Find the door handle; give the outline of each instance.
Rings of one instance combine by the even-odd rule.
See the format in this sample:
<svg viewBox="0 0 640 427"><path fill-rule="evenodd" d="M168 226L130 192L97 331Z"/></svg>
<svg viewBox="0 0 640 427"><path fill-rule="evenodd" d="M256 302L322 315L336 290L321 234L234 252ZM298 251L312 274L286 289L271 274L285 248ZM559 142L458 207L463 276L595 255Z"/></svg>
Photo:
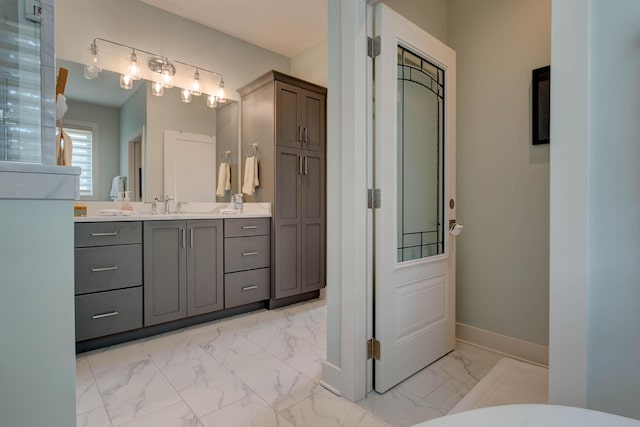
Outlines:
<svg viewBox="0 0 640 427"><path fill-rule="evenodd" d="M299 175L302 175L303 173L303 156L298 156L299 158Z"/></svg>
<svg viewBox="0 0 640 427"><path fill-rule="evenodd" d="M241 228L244 230L255 230L259 227L257 225L253 225L251 226L242 226Z"/></svg>
<svg viewBox="0 0 640 427"><path fill-rule="evenodd" d="M253 256L258 254L257 250L252 252L248 252L242 253L242 256Z"/></svg>
<svg viewBox="0 0 640 427"><path fill-rule="evenodd" d="M246 286L242 288L242 291L247 291L256 289L259 287L256 285L249 285L251 286Z"/></svg>
<svg viewBox="0 0 640 427"><path fill-rule="evenodd" d="M308 173L308 156L304 156L304 175L307 175Z"/></svg>
<svg viewBox="0 0 640 427"><path fill-rule="evenodd" d="M118 232L102 232L98 233L91 233L91 237L113 237L118 235Z"/></svg>
<svg viewBox="0 0 640 427"><path fill-rule="evenodd" d="M106 313L92 315L92 319L97 319L115 316L116 316L120 313L116 310L114 310L114 311Z"/></svg>
<svg viewBox="0 0 640 427"><path fill-rule="evenodd" d="M190 228L190 245L189 243L190 248L193 248L194 246L194 237L193 228Z"/></svg>
<svg viewBox="0 0 640 427"><path fill-rule="evenodd" d="M182 237L182 248L185 248L186 246L186 236L185 229L181 229Z"/></svg>
<svg viewBox="0 0 640 427"><path fill-rule="evenodd" d="M97 267L91 268L91 272L103 272L114 271L118 269L118 267L116 266L112 266L110 267Z"/></svg>

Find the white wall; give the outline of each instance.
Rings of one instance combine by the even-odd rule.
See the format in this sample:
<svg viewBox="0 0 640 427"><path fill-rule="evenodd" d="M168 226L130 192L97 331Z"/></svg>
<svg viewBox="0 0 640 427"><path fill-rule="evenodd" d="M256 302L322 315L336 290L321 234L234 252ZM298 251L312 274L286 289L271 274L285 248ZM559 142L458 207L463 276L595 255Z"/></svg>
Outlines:
<svg viewBox="0 0 640 427"><path fill-rule="evenodd" d="M546 346L548 342L549 200L549 146L531 146L531 70L550 63L550 0L450 0L448 12L448 44L457 52L458 70L457 126L457 220L465 226L465 231L457 240L457 322L496 333Z"/></svg>
<svg viewBox="0 0 640 427"><path fill-rule="evenodd" d="M328 83L328 40L308 49L295 57L291 58L291 67L290 74L301 79L326 87Z"/></svg>
<svg viewBox="0 0 640 427"><path fill-rule="evenodd" d="M97 149L98 166L97 170L98 174L94 176L96 189L95 200L109 200L112 180L114 176L119 175L119 125L120 113L118 108L108 107L77 101L67 100L68 109L64 117L64 121L79 121L96 123L98 126L98 133L94 149Z"/></svg>
<svg viewBox="0 0 640 427"><path fill-rule="evenodd" d="M633 0L619 0L612 2L554 0L553 6L553 68L552 81L562 85L552 95L552 139L556 134L558 147L552 146L552 247L551 305L552 353L550 379L551 403L569 403L640 419L640 371L637 364L640 351L640 286L640 229L636 224L640 214L640 170L636 164L640 154L640 103L638 99L640 66L640 29L637 24L640 19L640 3Z"/></svg>
<svg viewBox="0 0 640 427"><path fill-rule="evenodd" d="M0 281L0 299L3 303L0 313L0 425L16 427L48 426L55 427L75 426L75 367L73 257L73 204L71 200L0 200L0 211L5 224L0 232L0 270L2 274Z"/></svg>

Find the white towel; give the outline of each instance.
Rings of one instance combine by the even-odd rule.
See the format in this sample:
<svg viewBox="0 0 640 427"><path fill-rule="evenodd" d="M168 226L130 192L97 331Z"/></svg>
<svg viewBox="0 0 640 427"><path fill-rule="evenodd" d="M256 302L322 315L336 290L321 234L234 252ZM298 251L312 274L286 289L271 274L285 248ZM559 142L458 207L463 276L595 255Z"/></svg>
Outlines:
<svg viewBox="0 0 640 427"><path fill-rule="evenodd" d="M60 127L58 133L56 137L56 161L57 165L70 166L72 165L72 141L69 135Z"/></svg>
<svg viewBox="0 0 640 427"><path fill-rule="evenodd" d="M230 164L227 162L225 163L226 167L226 180L225 191L230 190L231 190L231 173Z"/></svg>
<svg viewBox="0 0 640 427"><path fill-rule="evenodd" d="M226 189L226 184L228 179L227 168L228 165L225 163L221 163L219 167L217 187L216 192L216 197L223 197Z"/></svg>
<svg viewBox="0 0 640 427"><path fill-rule="evenodd" d="M255 191L255 187L259 187L258 172L258 164L257 157L253 156L246 159L245 166L244 183L242 188L242 192L248 195L252 195Z"/></svg>
<svg viewBox="0 0 640 427"><path fill-rule="evenodd" d="M110 193L110 197L114 200L118 200L121 194L125 192L126 180L125 176L115 176L112 180L112 184Z"/></svg>

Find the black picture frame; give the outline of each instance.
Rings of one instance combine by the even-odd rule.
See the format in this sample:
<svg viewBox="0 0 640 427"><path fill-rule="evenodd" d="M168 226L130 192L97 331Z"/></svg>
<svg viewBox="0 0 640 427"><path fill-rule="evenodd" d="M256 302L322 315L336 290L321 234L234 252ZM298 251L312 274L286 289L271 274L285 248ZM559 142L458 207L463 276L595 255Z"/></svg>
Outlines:
<svg viewBox="0 0 640 427"><path fill-rule="evenodd" d="M550 125L550 65L532 70L532 145L550 144Z"/></svg>

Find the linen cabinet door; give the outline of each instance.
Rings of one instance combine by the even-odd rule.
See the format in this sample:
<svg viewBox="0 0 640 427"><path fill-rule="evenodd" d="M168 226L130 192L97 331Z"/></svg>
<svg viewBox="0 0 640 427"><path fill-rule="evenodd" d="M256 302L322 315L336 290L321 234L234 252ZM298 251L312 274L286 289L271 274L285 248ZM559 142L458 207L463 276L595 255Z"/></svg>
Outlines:
<svg viewBox="0 0 640 427"><path fill-rule="evenodd" d="M148 326L186 317L187 312L186 307L186 221L146 221L143 226L144 254L143 258L144 266L144 325Z"/></svg>
<svg viewBox="0 0 640 427"><path fill-rule="evenodd" d="M326 111L326 96L305 90L302 96L302 116L303 122L302 149L323 152L325 151L325 141L326 121L325 117Z"/></svg>
<svg viewBox="0 0 640 427"><path fill-rule="evenodd" d="M301 232L300 223L302 203L301 198L301 175L303 166L301 161L300 150L277 147L276 152L276 203L274 207L274 255L272 267L275 269L273 286L275 298L287 297L301 293L301 272L300 268L301 258Z"/></svg>
<svg viewBox="0 0 640 427"><path fill-rule="evenodd" d="M302 114L301 110L303 90L295 86L278 81L275 82L275 98L276 103L275 108L275 144L279 146L300 147L303 137Z"/></svg>
<svg viewBox="0 0 640 427"><path fill-rule="evenodd" d="M223 268L223 220L192 220L187 222L187 316L192 316L224 309Z"/></svg>
<svg viewBox="0 0 640 427"><path fill-rule="evenodd" d="M319 289L325 286L325 165L325 157L323 153L304 150L302 154L303 158L302 191L302 199L303 205L301 221L302 248L301 269L302 281L301 285L303 293Z"/></svg>

